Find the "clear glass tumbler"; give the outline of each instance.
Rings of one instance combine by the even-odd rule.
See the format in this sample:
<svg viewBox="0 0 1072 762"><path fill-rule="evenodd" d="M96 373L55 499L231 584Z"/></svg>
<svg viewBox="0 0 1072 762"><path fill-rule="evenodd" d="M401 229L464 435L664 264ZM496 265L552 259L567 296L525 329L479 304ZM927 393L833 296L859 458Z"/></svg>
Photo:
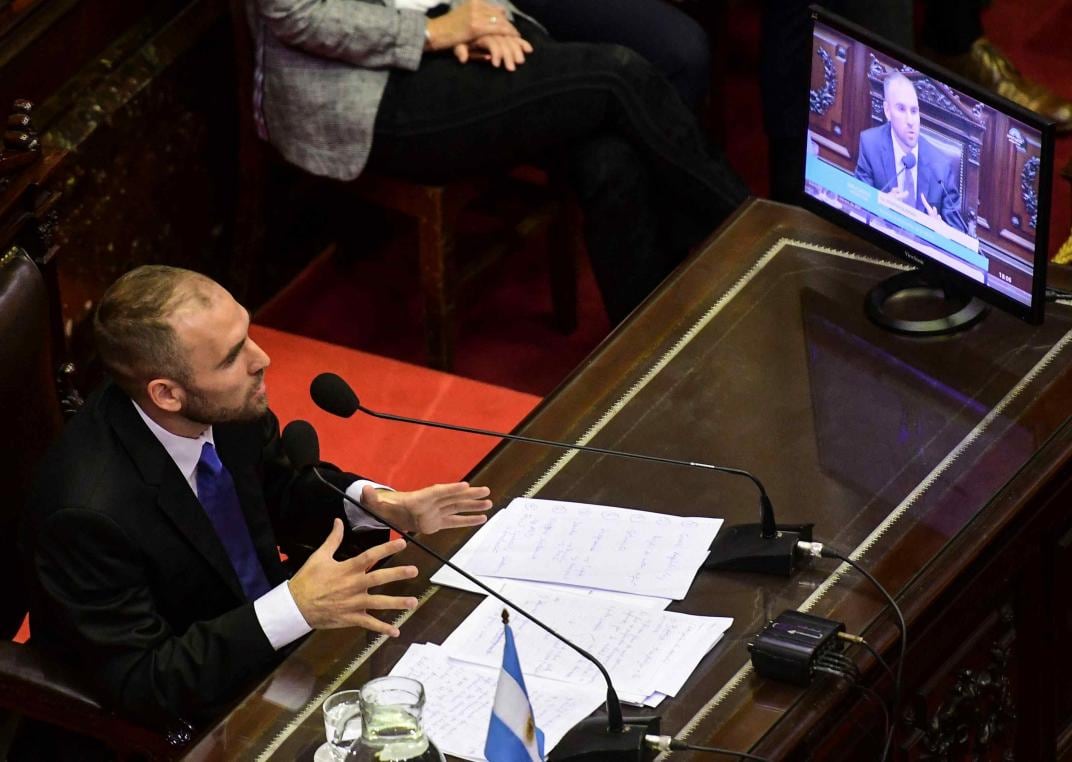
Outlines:
<svg viewBox="0 0 1072 762"><path fill-rule="evenodd" d="M333 694L326 699L322 706L327 740L334 762L345 762L350 748L361 735L362 719L361 690L345 690Z"/></svg>

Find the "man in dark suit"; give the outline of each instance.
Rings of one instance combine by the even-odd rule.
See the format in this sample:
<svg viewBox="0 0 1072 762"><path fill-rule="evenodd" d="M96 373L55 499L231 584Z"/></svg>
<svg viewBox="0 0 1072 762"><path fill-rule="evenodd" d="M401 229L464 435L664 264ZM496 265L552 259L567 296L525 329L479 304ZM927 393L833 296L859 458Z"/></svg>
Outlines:
<svg viewBox="0 0 1072 762"><path fill-rule="evenodd" d="M207 719L276 665L282 650L312 629L357 626L396 637L397 629L373 616L371 612L415 608L416 599L371 593L374 588L418 574L412 565L372 570L376 564L406 547L402 540L380 544L339 563L334 558L347 525L374 528L373 523L308 474L294 471L281 449L278 421L268 408L264 377L270 358L248 337L249 314L218 284L195 273L168 267L141 267L120 278L103 297L94 320L99 353L112 378L69 423L41 467L23 528L22 547L33 584L31 611L34 640L75 656L120 713L164 727L180 718L196 723ZM483 523L488 489L457 483L398 493L329 467L331 481L407 529L424 532ZM316 548L292 576L280 561L276 543L284 549Z"/></svg>
<svg viewBox="0 0 1072 762"><path fill-rule="evenodd" d="M943 153L920 136L920 123L918 98L913 83L901 73L893 72L884 80L884 98L883 107L887 123L861 132L855 176L870 185L965 233L968 228L961 216L956 167Z"/></svg>

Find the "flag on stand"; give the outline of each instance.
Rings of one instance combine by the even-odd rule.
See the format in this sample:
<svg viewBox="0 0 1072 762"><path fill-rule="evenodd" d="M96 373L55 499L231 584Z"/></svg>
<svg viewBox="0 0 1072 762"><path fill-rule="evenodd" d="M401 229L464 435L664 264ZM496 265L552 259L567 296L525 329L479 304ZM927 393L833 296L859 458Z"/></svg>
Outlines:
<svg viewBox="0 0 1072 762"><path fill-rule="evenodd" d="M503 661L496 692L484 751L488 762L542 762L544 758L544 734L537 727L520 666L513 635L508 620L508 612L503 609L503 620L505 631Z"/></svg>

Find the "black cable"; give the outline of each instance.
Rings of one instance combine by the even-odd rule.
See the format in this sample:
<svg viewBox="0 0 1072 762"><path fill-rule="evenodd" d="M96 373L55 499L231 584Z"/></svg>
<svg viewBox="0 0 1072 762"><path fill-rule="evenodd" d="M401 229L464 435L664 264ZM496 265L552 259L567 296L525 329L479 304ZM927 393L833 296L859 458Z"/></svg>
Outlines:
<svg viewBox="0 0 1072 762"><path fill-rule="evenodd" d="M859 682L859 672L855 665L850 661L855 676L848 674L841 669L828 666L823 666L824 662L820 658L820 666L815 667L816 671L832 674L848 681L854 687L861 691L864 695L878 706L882 714L884 734L889 737L891 728L889 711L885 701L878 693L869 687Z"/></svg>
<svg viewBox="0 0 1072 762"><path fill-rule="evenodd" d="M816 665L820 665L839 674L848 680L855 681L859 679L859 673L853 664L847 665L842 661L831 658L831 655L825 654L817 658Z"/></svg>
<svg viewBox="0 0 1072 762"><path fill-rule="evenodd" d="M894 719L898 715L901 699L901 688L907 640L907 627L902 613L894 598L867 570L845 555L825 545L821 549L821 556L839 560L851 566L871 581L874 586L885 596L896 615L901 632L901 639L895 679L894 683L892 712ZM888 756L893 737L894 726L890 726L879 762L885 762Z"/></svg>
<svg viewBox="0 0 1072 762"><path fill-rule="evenodd" d="M892 681L895 680L894 672L888 663L877 651L871 644L861 637L858 641L849 641L864 646L888 674Z"/></svg>
<svg viewBox="0 0 1072 762"><path fill-rule="evenodd" d="M838 652L831 651L824 654L824 656L848 671L857 681L860 677L860 671L857 665L845 654Z"/></svg>
<svg viewBox="0 0 1072 762"><path fill-rule="evenodd" d="M1051 287L1047 287L1045 290L1045 295L1046 301L1051 302L1063 299L1072 299L1072 292L1067 291Z"/></svg>
<svg viewBox="0 0 1072 762"><path fill-rule="evenodd" d="M887 736L891 736L891 724L890 715L885 700L873 689L858 682L855 687L859 689L879 707L883 715L884 731Z"/></svg>
<svg viewBox="0 0 1072 762"><path fill-rule="evenodd" d="M686 750L706 752L711 753L737 757L738 759L757 760L760 762L771 762L769 758L756 755L741 751L730 750L717 747L709 747L689 744L673 738L670 743L670 749L680 751Z"/></svg>

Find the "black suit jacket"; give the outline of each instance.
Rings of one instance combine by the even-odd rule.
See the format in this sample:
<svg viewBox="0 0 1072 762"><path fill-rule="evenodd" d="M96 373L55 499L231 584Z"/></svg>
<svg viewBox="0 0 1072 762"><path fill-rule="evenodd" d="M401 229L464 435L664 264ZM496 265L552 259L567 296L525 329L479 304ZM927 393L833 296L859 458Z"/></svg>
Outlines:
<svg viewBox="0 0 1072 762"><path fill-rule="evenodd" d="M42 464L23 528L20 545L32 579L31 627L34 642L65 651L78 658L121 713L153 724L170 724L177 717L199 723L239 696L249 683L264 676L277 660L208 517L172 459L141 419L128 396L109 383L70 422ZM278 557L276 531L286 540L316 547L326 538L332 517L344 515L340 498L308 475L297 475L281 449L277 419L270 412L253 423L215 425L214 438L219 456L232 474L256 550L270 582L276 585L288 576ZM358 477L334 471L331 478L343 487Z"/></svg>

